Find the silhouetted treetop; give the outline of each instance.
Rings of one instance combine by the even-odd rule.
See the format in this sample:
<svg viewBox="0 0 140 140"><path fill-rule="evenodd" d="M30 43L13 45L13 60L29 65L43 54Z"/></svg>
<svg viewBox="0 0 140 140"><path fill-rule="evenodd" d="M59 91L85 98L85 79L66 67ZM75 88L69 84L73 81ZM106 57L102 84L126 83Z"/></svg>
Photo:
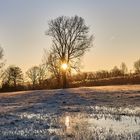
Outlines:
<svg viewBox="0 0 140 140"><path fill-rule="evenodd" d="M55 68L55 70L59 71L59 69L61 70L63 79L63 85L66 85L66 76L68 71L71 71L72 68L77 69L81 56L85 55L84 54L92 45L93 36L91 35L90 37L89 32L89 28L85 23L84 19L82 17L76 16L72 17L60 16L60 17L50 20L48 24L49 26L49 28L46 34L50 36L52 39L52 47L50 53L48 62L51 64L59 64L57 69ZM64 64L67 66L67 70L63 71L59 68ZM51 62L53 58L55 58L55 62L51 63L49 62ZM58 66L56 65L50 65L52 70L53 67L54 69L54 66Z"/></svg>
<svg viewBox="0 0 140 140"><path fill-rule="evenodd" d="M81 17L76 16L72 17L60 16L62 17L59 17L50 21L49 24L49 29L46 34L52 37L53 45L52 49L55 53L56 52L60 59L68 62L72 59L81 57L85 52L87 49L91 47L92 43L93 36L90 36L88 35L89 31L89 27L85 25L85 22L83 18Z"/></svg>
<svg viewBox="0 0 140 140"><path fill-rule="evenodd" d="M140 73L140 59L138 59L138 60L134 62L134 67L135 73Z"/></svg>
<svg viewBox="0 0 140 140"><path fill-rule="evenodd" d="M5 70L3 78L3 83L8 84L6 85L12 86L16 88L16 86L23 83L23 73L21 69L22 68L20 68L17 66L10 66Z"/></svg>

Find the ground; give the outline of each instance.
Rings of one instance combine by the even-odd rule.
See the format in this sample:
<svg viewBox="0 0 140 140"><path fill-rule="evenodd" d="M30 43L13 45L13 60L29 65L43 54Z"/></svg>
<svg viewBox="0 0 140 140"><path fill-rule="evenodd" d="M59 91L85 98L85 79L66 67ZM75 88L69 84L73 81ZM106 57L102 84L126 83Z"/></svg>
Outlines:
<svg viewBox="0 0 140 140"><path fill-rule="evenodd" d="M124 85L122 86L111 86L89 87L73 88L69 89L47 90L26 91L6 93L0 93L0 140L7 139L72 139L78 140L91 139L123 139L140 139L140 85Z"/></svg>

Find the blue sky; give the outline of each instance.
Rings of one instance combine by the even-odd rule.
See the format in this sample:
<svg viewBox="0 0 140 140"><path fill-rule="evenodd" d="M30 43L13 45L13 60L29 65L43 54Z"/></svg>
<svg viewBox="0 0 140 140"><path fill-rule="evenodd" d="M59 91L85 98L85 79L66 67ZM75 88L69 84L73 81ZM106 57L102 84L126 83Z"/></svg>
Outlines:
<svg viewBox="0 0 140 140"><path fill-rule="evenodd" d="M83 71L94 71L102 69L111 69L115 65L119 66L121 62L125 62L132 70L133 62L140 58L140 15L139 17L140 9L140 0L0 0L0 45L4 48L5 54L5 59L7 59L7 65L14 64L19 66L25 71L30 67L34 65L38 65L41 61L43 53L43 48L47 48L48 50L51 46L51 42L50 38L45 35L45 32L48 28L48 20L55 18L62 15L68 16L72 16L76 15L81 16L86 20L86 24L90 26L90 33L95 35L94 47L91 51L86 54L82 60Z"/></svg>

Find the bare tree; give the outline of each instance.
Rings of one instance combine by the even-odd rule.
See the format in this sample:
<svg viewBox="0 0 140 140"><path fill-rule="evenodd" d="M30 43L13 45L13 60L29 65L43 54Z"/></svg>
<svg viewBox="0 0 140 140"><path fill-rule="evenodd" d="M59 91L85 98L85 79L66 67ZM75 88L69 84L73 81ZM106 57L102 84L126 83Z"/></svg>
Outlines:
<svg viewBox="0 0 140 140"><path fill-rule="evenodd" d="M38 68L38 79L39 85L43 85L42 84L46 78L47 76L47 69L46 65L42 64L40 64Z"/></svg>
<svg viewBox="0 0 140 140"><path fill-rule="evenodd" d="M128 69L125 63L123 62L122 62L120 67L121 69L121 71L123 75L127 74L128 70Z"/></svg>
<svg viewBox="0 0 140 140"><path fill-rule="evenodd" d="M61 74L60 64L61 66L60 62L55 53L49 52L48 54L47 50L44 50L43 61L42 59L43 63L44 64L45 64L47 68L47 69L52 75L52 77L55 77L57 81L57 86L59 87L60 86Z"/></svg>
<svg viewBox="0 0 140 140"><path fill-rule="evenodd" d="M134 67L135 73L139 73L140 75L140 59L139 59L135 62L134 63Z"/></svg>
<svg viewBox="0 0 140 140"><path fill-rule="evenodd" d="M49 30L47 31L47 35L51 36L53 44L51 50L52 53L55 54L56 59L60 62L57 63L60 63L59 67L61 67L60 65L64 63L66 63L70 68L74 68L78 61L80 61L81 55L82 57L85 53L92 45L93 36L90 36L88 35L89 31L89 27L85 25L85 22L83 18L78 16L70 17L60 16L62 17L59 17L50 21L49 24ZM63 86L65 89L66 85L65 81L66 77L66 71L62 71L63 81L64 81Z"/></svg>
<svg viewBox="0 0 140 140"><path fill-rule="evenodd" d="M5 70L3 78L3 84L8 84L6 85L11 86L15 88L18 87L16 86L23 83L23 75L22 71L19 67L15 66L10 66Z"/></svg>
<svg viewBox="0 0 140 140"><path fill-rule="evenodd" d="M0 66L0 78L2 78L3 74L3 73L2 69L5 63L1 60L3 60L4 52L2 47L0 45L0 61L1 59Z"/></svg>
<svg viewBox="0 0 140 140"><path fill-rule="evenodd" d="M117 77L122 76L122 71L116 66L115 65L111 71L111 76L113 77Z"/></svg>
<svg viewBox="0 0 140 140"><path fill-rule="evenodd" d="M95 74L95 78L98 79L110 78L109 77L110 75L108 71L106 70L100 70L102 71L97 71Z"/></svg>
<svg viewBox="0 0 140 140"><path fill-rule="evenodd" d="M35 88L35 86L38 82L39 72L39 67L37 66L33 66L35 67L31 67L26 73L29 79L31 80L33 88Z"/></svg>
<svg viewBox="0 0 140 140"><path fill-rule="evenodd" d="M4 56L2 47L0 47L0 61L3 57Z"/></svg>

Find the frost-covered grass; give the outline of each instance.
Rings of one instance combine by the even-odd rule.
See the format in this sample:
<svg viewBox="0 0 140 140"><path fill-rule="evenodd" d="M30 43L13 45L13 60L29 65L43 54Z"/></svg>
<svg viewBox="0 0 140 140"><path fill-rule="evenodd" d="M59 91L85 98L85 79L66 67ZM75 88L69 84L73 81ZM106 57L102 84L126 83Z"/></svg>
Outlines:
<svg viewBox="0 0 140 140"><path fill-rule="evenodd" d="M47 139L54 140L58 139L69 140L102 140L106 139L110 140L119 139L140 140L140 103L139 105L140 97L140 85L134 86L117 86L95 87L91 87L89 88L85 87L81 88L69 89L34 91L17 92L9 93L0 93L0 140L4 140L11 139L9 140L19 139L17 140L31 139L35 140L42 139L46 140Z"/></svg>
<svg viewBox="0 0 140 140"><path fill-rule="evenodd" d="M56 115L52 115L54 114L47 115L42 112L43 113L37 114L27 113L13 114L7 116L8 121L10 122L5 122L4 127L5 128L1 129L0 134L2 140L10 138L17 139L36 139L34 140L43 139L48 139L57 138L66 140L68 139L77 140L107 139L128 139L132 140L134 139L139 140L140 136L140 129L139 127L140 123L140 119L139 117L131 116L104 114L94 114L76 113L78 112L72 113L67 113Z"/></svg>

